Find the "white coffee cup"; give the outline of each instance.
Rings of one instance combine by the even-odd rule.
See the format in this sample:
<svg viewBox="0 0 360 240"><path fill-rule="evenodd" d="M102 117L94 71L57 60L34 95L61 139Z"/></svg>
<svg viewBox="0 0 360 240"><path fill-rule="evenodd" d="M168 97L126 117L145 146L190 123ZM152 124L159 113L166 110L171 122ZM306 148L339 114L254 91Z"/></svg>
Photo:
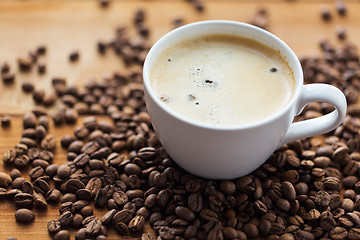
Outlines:
<svg viewBox="0 0 360 240"><path fill-rule="evenodd" d="M145 99L148 111L154 128L163 146L174 161L180 166L191 173L205 178L216 179L231 179L248 174L262 165L273 152L284 144L300 139L329 132L341 124L346 114L346 99L343 93L336 87L326 84L303 84L303 71L297 56L284 42L274 35L262 29L245 23L221 20L213 20L192 23L176 29L168 33L155 43L149 52L144 64L143 75L145 91ZM294 74L295 82L295 90L292 99L281 111L259 122L238 127L211 126L186 119L166 106L155 94L151 86L150 75L154 63L163 51L178 42L193 37L205 34L230 34L253 39L278 51L287 62ZM335 108L334 112L312 119L293 123L294 117L299 114L306 105L311 102L326 102L332 104Z"/></svg>

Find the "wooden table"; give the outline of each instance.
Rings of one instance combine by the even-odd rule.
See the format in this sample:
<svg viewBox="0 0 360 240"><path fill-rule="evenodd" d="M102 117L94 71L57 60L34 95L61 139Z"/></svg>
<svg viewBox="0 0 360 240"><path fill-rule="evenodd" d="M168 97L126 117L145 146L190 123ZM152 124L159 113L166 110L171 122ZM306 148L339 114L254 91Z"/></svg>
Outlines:
<svg viewBox="0 0 360 240"><path fill-rule="evenodd" d="M269 11L270 30L290 45L299 57L319 54L318 43L320 39L330 39L333 43L337 43L335 29L338 24L346 27L348 31L348 39L360 48L360 1L347 1L348 14L344 19L337 15L333 1L312 1L300 0L296 1L264 0L251 1L247 0L205 0L205 12L198 13L189 3L183 0L120 0L110 2L109 8L101 8L97 1L84 0L74 1L67 0L45 1L40 0L28 1L0 1L0 65L7 60L15 70L17 57L26 56L30 50L34 50L39 44L45 44L49 50L43 59L47 64L47 73L41 76L35 71L28 73L16 73L16 83L9 86L0 82L0 114L10 114L12 118L12 124L10 128L0 128L0 154L17 144L20 138L22 129L21 114L32 109L34 105L30 95L21 92L21 83L26 80L30 80L45 90L49 88L52 76L65 76L71 84L80 85L89 78L94 77L99 79L104 73L118 71L126 71L121 61L112 52L100 57L96 50L96 43L100 40L108 40L112 38L116 27L124 25L131 26L134 13L140 7L145 9L147 21L151 28L150 40L153 42L167 32L172 29L172 21L178 17L184 18L186 23L200 20L217 19L226 19L247 22L261 6ZM29 225L16 224L14 216L15 209L14 202L0 201L0 239L5 239L9 236L13 236L19 239L50 239L45 226L49 220L58 218L58 207L50 205L47 211L36 211L36 221ZM323 4L328 5L333 15L332 21L326 22L321 20L319 8ZM59 128L51 127L51 131L58 139L65 134L72 133L73 127L67 126ZM62 163L66 161L66 152L58 146L55 158L55 163ZM69 63L68 58L69 53L77 49L80 53L80 60L75 63ZM109 239L119 239L118 235L110 230ZM11 171L0 164L0 171ZM151 231L150 226L146 224L145 231ZM100 217L103 212L96 210L96 214ZM27 170L22 174L27 177ZM70 239L75 239L73 233Z"/></svg>

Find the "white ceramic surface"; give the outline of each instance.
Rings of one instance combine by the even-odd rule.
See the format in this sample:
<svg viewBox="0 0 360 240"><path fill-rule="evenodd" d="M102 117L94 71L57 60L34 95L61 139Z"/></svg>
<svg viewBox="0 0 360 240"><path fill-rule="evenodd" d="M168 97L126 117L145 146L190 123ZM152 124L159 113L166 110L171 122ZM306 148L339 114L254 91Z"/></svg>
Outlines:
<svg viewBox="0 0 360 240"><path fill-rule="evenodd" d="M275 150L284 144L295 140L328 132L340 125L346 114L346 100L344 94L336 87L325 84L313 84L303 85L303 72L299 61L295 54L284 42L274 35L262 29L245 23L221 20L212 20L192 23L173 30L161 38L150 50L144 64L143 75L145 90L145 99L150 117L155 130L162 144L174 161L184 169L198 176L213 179L233 179L248 174L263 164L271 154ZM150 80L150 72L155 61L160 54L172 44L193 36L212 33L231 34L241 36L256 40L279 51L282 56L288 63L294 74L295 80L295 92L293 97L286 107L276 114L259 122L249 125L226 127L213 127L185 119L171 110L157 98L151 87ZM295 123L292 123L295 116L310 102L327 102L336 107L334 111L321 117Z"/></svg>

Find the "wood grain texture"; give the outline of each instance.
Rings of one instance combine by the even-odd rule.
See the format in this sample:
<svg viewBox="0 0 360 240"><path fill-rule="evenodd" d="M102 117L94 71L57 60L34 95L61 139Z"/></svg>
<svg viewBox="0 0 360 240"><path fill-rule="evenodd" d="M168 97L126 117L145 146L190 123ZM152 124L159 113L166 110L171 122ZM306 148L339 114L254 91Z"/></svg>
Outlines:
<svg viewBox="0 0 360 240"><path fill-rule="evenodd" d="M335 12L333 1L253 1L237 1L229 0L205 1L206 10L202 13L197 13L189 3L179 0L167 1L133 0L131 1L113 1L107 9L101 9L96 1L6 1L0 2L0 64L6 61L10 63L16 74L16 83L10 86L4 85L0 81L0 112L13 115L12 127L5 129L0 127L0 156L8 149L18 143L22 131L21 114L32 109L34 105L31 95L23 93L20 88L23 81L30 80L39 88L51 92L50 81L53 76L65 76L71 84L80 85L89 78L100 79L105 72L127 71L122 62L115 54L109 52L104 56L100 56L96 50L96 44L98 40L110 40L113 36L115 28L120 25L132 26L132 20L135 10L141 7L145 9L147 14L147 21L151 28L151 43L173 28L171 22L177 17L183 17L186 23L200 20L217 19L226 19L240 21L247 21L252 17L259 7L265 7L269 12L270 30L290 45L298 56L318 55L318 40L327 38L336 43L335 27L340 24L347 28L350 41L360 46L360 1L347 1L349 12L347 17L341 19ZM47 221L58 218L58 211L56 206L50 206L47 211L36 211L36 221L29 225L16 224L14 216L15 208L13 201L0 201L0 240L5 239L9 236L13 236L19 239L34 239L41 240L50 238L46 230ZM44 44L49 48L45 57L41 59L48 65L47 74L40 75L34 70L28 73L18 73L16 69L16 58L22 56L26 56L30 50L34 50L39 44ZM328 23L321 21L319 10L320 4L327 4L332 11L334 19ZM59 140L64 134L73 132L73 125L59 128L51 127L51 131ZM58 146L54 162L60 164L66 162L66 152ZM68 62L68 54L74 50L79 50L81 56L79 62L73 63ZM109 235L109 239L120 239L112 230ZM0 164L0 171L10 172ZM103 211L97 209L96 214L100 217ZM130 34L134 36L134 29L130 26ZM152 231L147 224L144 231ZM22 175L27 176L28 170L24 170ZM70 239L74 239L73 233Z"/></svg>

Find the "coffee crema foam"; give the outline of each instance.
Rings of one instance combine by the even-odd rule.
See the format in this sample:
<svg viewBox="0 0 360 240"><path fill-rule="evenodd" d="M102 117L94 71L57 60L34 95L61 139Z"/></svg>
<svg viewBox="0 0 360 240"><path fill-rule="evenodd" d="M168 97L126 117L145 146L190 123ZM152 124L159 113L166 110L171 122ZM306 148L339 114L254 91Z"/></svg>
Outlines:
<svg viewBox="0 0 360 240"><path fill-rule="evenodd" d="M293 74L289 66L277 51L256 41L238 36L222 34L209 34L187 39L173 45L164 51L156 61L151 71L151 85L158 98L169 108L183 117L197 122L213 126L239 126L254 123L269 117L280 111L290 100L294 94L295 82Z"/></svg>

